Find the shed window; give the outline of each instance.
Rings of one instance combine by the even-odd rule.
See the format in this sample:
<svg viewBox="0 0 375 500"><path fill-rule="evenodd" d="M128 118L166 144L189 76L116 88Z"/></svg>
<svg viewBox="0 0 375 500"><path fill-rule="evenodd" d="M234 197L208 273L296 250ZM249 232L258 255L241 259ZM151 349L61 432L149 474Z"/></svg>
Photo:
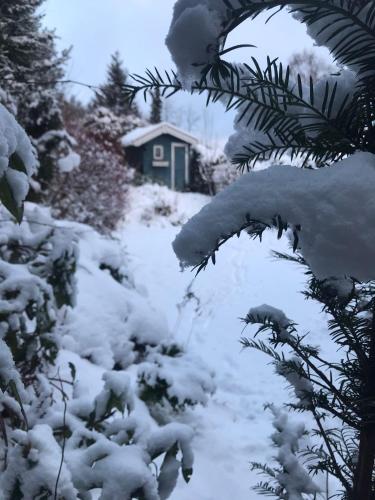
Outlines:
<svg viewBox="0 0 375 500"><path fill-rule="evenodd" d="M153 159L156 160L163 160L164 158L164 146L160 145L154 145L153 148Z"/></svg>

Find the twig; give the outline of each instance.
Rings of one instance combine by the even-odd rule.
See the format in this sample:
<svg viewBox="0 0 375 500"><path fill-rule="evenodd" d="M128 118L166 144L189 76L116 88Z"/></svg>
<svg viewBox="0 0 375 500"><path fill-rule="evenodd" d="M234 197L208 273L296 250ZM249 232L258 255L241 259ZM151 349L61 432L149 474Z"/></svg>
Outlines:
<svg viewBox="0 0 375 500"><path fill-rule="evenodd" d="M0 427L1 431L4 441L5 448L4 457L4 469L8 468L7 467L8 447L9 446L7 432L5 423L4 419L2 415L0 415Z"/></svg>
<svg viewBox="0 0 375 500"><path fill-rule="evenodd" d="M65 450L66 440L66 424L67 402L67 396L64 390L62 381L58 369L58 377L60 384L62 398L64 406L63 417L63 435L62 450L60 463L58 473L56 480L54 494L54 500L58 500L57 493L58 495L58 485L61 475L63 465L64 461Z"/></svg>

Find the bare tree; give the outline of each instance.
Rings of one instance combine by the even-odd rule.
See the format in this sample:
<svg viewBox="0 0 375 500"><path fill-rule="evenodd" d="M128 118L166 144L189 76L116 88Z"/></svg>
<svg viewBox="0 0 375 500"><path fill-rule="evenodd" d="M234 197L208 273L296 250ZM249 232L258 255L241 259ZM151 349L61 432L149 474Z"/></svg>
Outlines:
<svg viewBox="0 0 375 500"><path fill-rule="evenodd" d="M184 117L185 127L188 132L192 132L197 125L200 121L200 114L191 106L193 105L186 105L184 113Z"/></svg>
<svg viewBox="0 0 375 500"><path fill-rule="evenodd" d="M303 82L307 84L310 80L310 76L315 82L323 77L333 73L337 73L338 69L337 67L321 57L317 56L313 51L305 49L301 52L297 52L292 55L288 62L292 75L300 74Z"/></svg>
<svg viewBox="0 0 375 500"><path fill-rule="evenodd" d="M192 132L197 125L201 119L200 115L194 108L191 104L183 106L179 106L172 104L171 100L164 100L162 114L163 120L185 129L189 132Z"/></svg>

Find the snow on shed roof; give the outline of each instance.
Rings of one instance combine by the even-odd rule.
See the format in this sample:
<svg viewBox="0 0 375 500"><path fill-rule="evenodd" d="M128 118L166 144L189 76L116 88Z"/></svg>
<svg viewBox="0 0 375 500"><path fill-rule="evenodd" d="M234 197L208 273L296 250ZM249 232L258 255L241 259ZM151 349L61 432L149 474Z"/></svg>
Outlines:
<svg viewBox="0 0 375 500"><path fill-rule="evenodd" d="M166 122L161 123L144 127L138 128L125 135L122 139L122 145L126 147L131 146L139 147L148 142L161 135L168 134L184 142L191 144L195 144L199 141L197 138L177 127Z"/></svg>

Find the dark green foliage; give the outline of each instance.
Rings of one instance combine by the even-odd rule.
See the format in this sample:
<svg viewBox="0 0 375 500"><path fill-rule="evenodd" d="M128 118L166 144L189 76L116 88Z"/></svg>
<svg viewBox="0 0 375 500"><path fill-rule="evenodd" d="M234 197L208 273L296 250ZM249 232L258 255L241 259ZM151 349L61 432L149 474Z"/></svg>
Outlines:
<svg viewBox="0 0 375 500"><path fill-rule="evenodd" d="M161 401L165 398L167 398L167 392L169 385L164 379L157 378L154 384L151 386L148 385L147 380L144 376L140 376L139 383L141 388L140 395L141 399L147 403L147 404L152 405ZM177 399L172 397L169 400L173 408L177 408L178 403Z"/></svg>
<svg viewBox="0 0 375 500"><path fill-rule="evenodd" d="M11 493L11 498L15 500L21 500L24 498L22 492L20 488L20 481L17 477L17 479L14 485L13 490Z"/></svg>
<svg viewBox="0 0 375 500"><path fill-rule="evenodd" d="M10 1L2 1L0 7L1 18L0 25L1 29L0 42L0 77L2 89L6 91L8 95L4 103L13 112L20 123L33 141L37 151L40 163L37 178L43 191L48 189L48 183L53 177L56 171L58 160L68 154L72 145L68 136L64 131L64 126L61 110L61 90L59 84L64 75L64 66L69 56L69 51L63 51L60 55L56 49L55 42L56 36L54 32L46 29L42 26L42 16L40 9L46 0L14 0ZM34 193L33 197L39 199L43 195Z"/></svg>
<svg viewBox="0 0 375 500"><path fill-rule="evenodd" d="M22 221L23 213L23 206L19 206L15 199L11 188L7 179L5 175L0 179L0 198L1 202L4 206L10 213L14 217L16 221L20 223Z"/></svg>
<svg viewBox="0 0 375 500"><path fill-rule="evenodd" d="M123 65L119 52L115 52L111 57L111 62L108 68L107 75L107 79L106 83L102 85L96 95L93 105L96 106L102 106L109 109L118 117L124 117L132 113L138 115L138 112L135 103L130 104L127 98L126 90L125 90L128 78L128 74Z"/></svg>
<svg viewBox="0 0 375 500"><path fill-rule="evenodd" d="M2 0L0 7L1 19L0 56L0 70L2 74L2 85L6 84L11 87L16 85L14 79L18 82L23 82L36 75L32 66L36 58L40 58L44 53L45 41L48 34L47 32L36 34L40 28L41 16L35 14L44 2L44 0Z"/></svg>

